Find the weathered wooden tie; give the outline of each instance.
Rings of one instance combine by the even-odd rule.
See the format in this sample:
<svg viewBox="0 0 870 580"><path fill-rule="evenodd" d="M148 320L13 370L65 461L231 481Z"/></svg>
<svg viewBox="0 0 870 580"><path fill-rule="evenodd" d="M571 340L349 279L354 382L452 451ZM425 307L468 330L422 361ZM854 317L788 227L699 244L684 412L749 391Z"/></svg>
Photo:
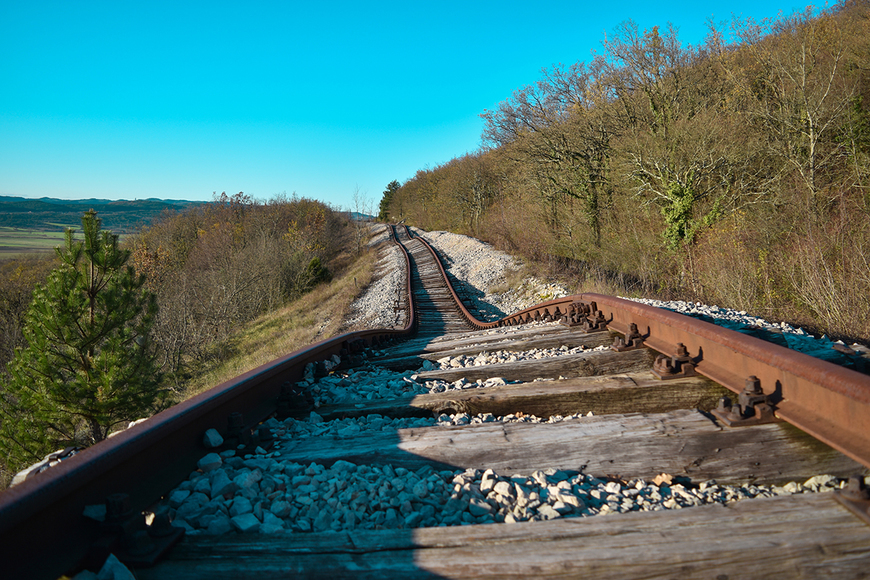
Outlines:
<svg viewBox="0 0 870 580"><path fill-rule="evenodd" d="M854 517L828 493L778 497L686 509L534 522L417 529L259 536L243 535L189 538L174 550L173 559L149 570L137 570L139 580L170 578L177 580L200 578L244 580L271 577L293 577L337 579L400 579L567 578L593 577L599 580L634 578L688 579L731 578L865 578L870 567L870 527Z"/></svg>
<svg viewBox="0 0 870 580"><path fill-rule="evenodd" d="M600 415L637 412L657 413L681 409L709 409L715 407L719 398L731 392L703 377L692 377L669 381L660 381L648 371L602 377L585 377L458 390L394 400L375 400L320 407L317 412L325 419L364 416L374 413L392 417L405 417L460 413L473 415L488 413L499 416L517 413L545 418L555 415L565 416L577 413Z"/></svg>
<svg viewBox="0 0 870 580"><path fill-rule="evenodd" d="M860 465L787 424L779 423L737 429L723 428L697 410L680 410L666 413L610 415L553 423L487 423L462 426L409 429L371 434L364 438L344 439L309 438L290 442L281 452L281 459L303 463L315 462L330 465L341 458L359 464L387 464L415 469L427 464L442 469L492 469L501 474L527 473L546 468L581 470L594 475L652 479L661 472L688 477L697 482L714 479L721 483L803 481L814 474L825 473L845 477L861 469Z"/></svg>

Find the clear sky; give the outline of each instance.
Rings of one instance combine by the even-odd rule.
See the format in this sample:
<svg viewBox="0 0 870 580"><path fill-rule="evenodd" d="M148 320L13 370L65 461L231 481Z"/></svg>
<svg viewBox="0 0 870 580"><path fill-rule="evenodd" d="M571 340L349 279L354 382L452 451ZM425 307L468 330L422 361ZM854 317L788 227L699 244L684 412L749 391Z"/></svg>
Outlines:
<svg viewBox="0 0 870 580"><path fill-rule="evenodd" d="M674 23L684 43L698 44L705 36L707 19L728 20L734 14L762 19L805 6L793 0L658 2L419 1L381 2L348 1L224 2L30 1L0 0L0 196L124 199L148 198L210 200L213 192L244 192L262 200L283 192L316 198L347 209L356 190L377 204L386 185L394 179L403 182L417 172L479 148L483 109L492 109L516 89L537 80L543 67L589 60L608 31L630 17L643 28Z"/></svg>

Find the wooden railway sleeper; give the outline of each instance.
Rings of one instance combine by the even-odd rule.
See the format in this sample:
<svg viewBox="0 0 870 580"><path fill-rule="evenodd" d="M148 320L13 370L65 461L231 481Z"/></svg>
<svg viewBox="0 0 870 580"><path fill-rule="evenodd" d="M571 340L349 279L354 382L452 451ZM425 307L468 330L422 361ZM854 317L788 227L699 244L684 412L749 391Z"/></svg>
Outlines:
<svg viewBox="0 0 870 580"><path fill-rule="evenodd" d="M738 402L733 405L729 397L722 397L717 408L711 411L713 415L726 425L732 427L750 426L782 421L774 416L774 408L769 396L763 392L758 378L753 375L747 378L744 389L738 396Z"/></svg>

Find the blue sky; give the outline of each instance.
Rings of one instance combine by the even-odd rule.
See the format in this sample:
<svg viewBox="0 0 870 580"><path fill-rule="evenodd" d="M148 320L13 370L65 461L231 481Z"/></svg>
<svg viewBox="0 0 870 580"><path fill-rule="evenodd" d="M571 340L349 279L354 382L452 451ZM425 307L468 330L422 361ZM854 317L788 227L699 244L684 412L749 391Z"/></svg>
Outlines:
<svg viewBox="0 0 870 580"><path fill-rule="evenodd" d="M209 200L214 192L244 192L262 200L283 192L319 199L340 207L349 207L356 189L376 205L390 180L405 181L421 168L435 166L480 147L481 113L496 106L516 89L537 80L543 67L589 60L607 32L630 17L643 28L674 22L684 43L696 44L704 38L707 19L728 20L734 14L762 19L805 6L787 1L623 2L358 2L97 2L0 0L0 196L125 199L146 198Z"/></svg>

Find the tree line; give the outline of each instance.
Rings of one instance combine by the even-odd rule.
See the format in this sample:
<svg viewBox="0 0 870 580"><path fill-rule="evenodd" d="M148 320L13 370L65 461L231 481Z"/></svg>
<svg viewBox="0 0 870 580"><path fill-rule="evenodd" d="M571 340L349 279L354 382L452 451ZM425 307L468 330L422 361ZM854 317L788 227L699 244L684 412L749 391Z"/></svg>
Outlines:
<svg viewBox="0 0 870 580"><path fill-rule="evenodd" d="M546 68L537 82L519 89L492 110L483 111L483 148L431 169L420 170L399 187L388 188L381 203L381 218L403 219L427 229L446 229L468 233L530 258L578 264L590 275L619 281L623 291L720 303L764 315L790 319L836 335L870 340L870 129L868 71L870 64L870 2L850 0L825 10L807 10L762 21L736 19L726 25L711 25L705 41L697 46L683 45L674 27L642 29L629 20L605 37L601 52L590 61Z"/></svg>
<svg viewBox="0 0 870 580"><path fill-rule="evenodd" d="M74 236L71 229L53 258L26 258L0 263L0 399L0 480L7 484L12 474L50 452L70 446L86 446L104 439L113 431L185 397L185 383L206 364L226 356L226 342L244 323L301 295L331 277L330 269L354 234L346 216L323 203L305 198L281 196L262 203L242 193L230 196L223 193L211 203L168 213L121 244L117 235L102 229L97 212L89 211L82 219L82 233Z"/></svg>

